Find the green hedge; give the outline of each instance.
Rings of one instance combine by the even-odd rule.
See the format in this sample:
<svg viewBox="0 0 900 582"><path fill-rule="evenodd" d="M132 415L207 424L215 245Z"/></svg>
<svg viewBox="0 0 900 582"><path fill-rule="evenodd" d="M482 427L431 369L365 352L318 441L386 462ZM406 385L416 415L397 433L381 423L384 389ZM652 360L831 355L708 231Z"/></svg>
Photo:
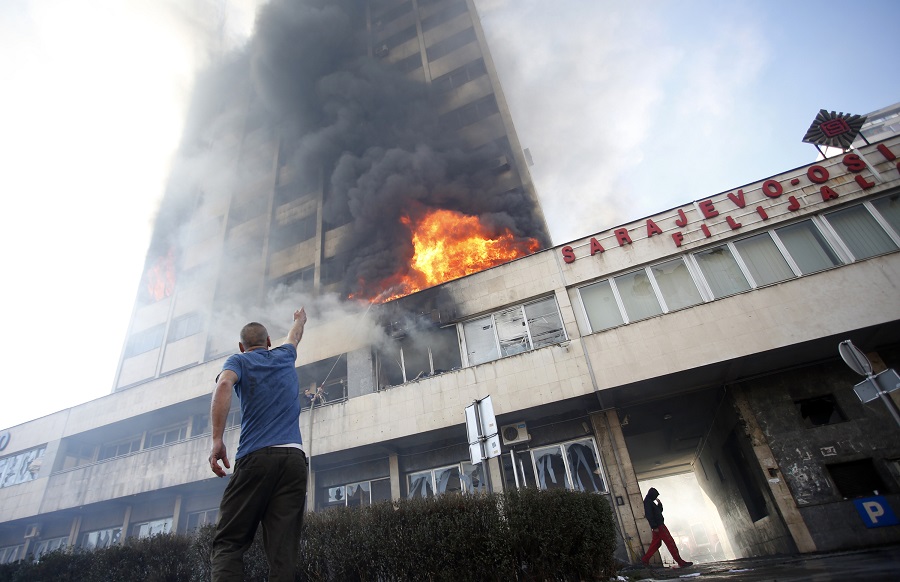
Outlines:
<svg viewBox="0 0 900 582"><path fill-rule="evenodd" d="M595 494L528 489L493 495L447 495L430 499L379 503L363 509L336 509L307 515L298 558L297 581L493 581L604 580L615 574L614 553L616 542L612 512L607 497ZM210 578L209 559L213 527L204 527L195 536L163 535L145 539L128 539L124 545L97 551L52 552L36 563L19 562L0 566L0 582L112 582L141 580L151 582L207 582ZM267 567L261 544L260 533L245 557L245 581L266 581Z"/></svg>

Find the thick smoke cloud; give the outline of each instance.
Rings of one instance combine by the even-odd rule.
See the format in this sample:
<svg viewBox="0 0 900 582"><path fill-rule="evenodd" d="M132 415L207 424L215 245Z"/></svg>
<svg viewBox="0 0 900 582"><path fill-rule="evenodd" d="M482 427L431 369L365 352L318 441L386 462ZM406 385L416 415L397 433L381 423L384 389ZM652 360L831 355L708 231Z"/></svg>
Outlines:
<svg viewBox="0 0 900 582"><path fill-rule="evenodd" d="M437 207L477 216L497 234L504 228L521 237L535 237L546 247L550 239L532 201L520 189L501 193L490 161L503 153L494 144L472 151L442 126L427 87L368 54L364 6L360 0L274 0L259 11L254 35L244 50L209 72L199 81L183 148L156 228L159 251L181 242L186 234L177 222L192 213L198 204L215 207L222 195L250 187L272 171L273 156L260 155L256 168L247 149L248 135L261 135L280 148L279 159L309 181L317 181L321 170L325 193L324 219L328 224L350 224L341 249L346 258L340 293L375 296L378 282L405 270L413 253L409 230L400 219ZM242 159L234 160L234 144L243 142ZM224 263L233 265L233 257L224 257Z"/></svg>

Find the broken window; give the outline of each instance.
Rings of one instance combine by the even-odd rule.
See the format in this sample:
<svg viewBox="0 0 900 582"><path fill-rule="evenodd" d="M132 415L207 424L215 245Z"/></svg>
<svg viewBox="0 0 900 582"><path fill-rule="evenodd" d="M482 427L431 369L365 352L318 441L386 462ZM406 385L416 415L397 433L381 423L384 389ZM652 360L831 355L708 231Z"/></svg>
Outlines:
<svg viewBox="0 0 900 582"><path fill-rule="evenodd" d="M448 493L477 493L486 492L486 484L484 480L481 465L473 465L467 462L462 462L457 464L414 473L408 475L408 499L421 498L427 498Z"/></svg>
<svg viewBox="0 0 900 582"><path fill-rule="evenodd" d="M462 367L456 327L398 330L393 331L394 340L385 345L378 347L376 352L378 385L382 388L397 385L442 373Z"/></svg>
<svg viewBox="0 0 900 582"><path fill-rule="evenodd" d="M88 550L108 548L119 543L122 531L122 527L114 527L100 530L82 533L80 548Z"/></svg>
<svg viewBox="0 0 900 582"><path fill-rule="evenodd" d="M301 406L304 410L309 408L314 402L318 406L345 401L347 397L347 365L345 353L340 355L296 368L301 392Z"/></svg>
<svg viewBox="0 0 900 582"><path fill-rule="evenodd" d="M140 523L134 525L133 532L134 536L141 538L146 538L162 534L167 534L171 532L173 521L173 517L168 517L164 518Z"/></svg>
<svg viewBox="0 0 900 582"><path fill-rule="evenodd" d="M566 443L531 450L536 481L539 488L545 489L564 488L579 491L606 493L607 487L596 448L592 437Z"/></svg>
<svg viewBox="0 0 900 582"><path fill-rule="evenodd" d="M38 561L43 554L67 548L69 536L60 537L38 541L31 553L32 553L34 561Z"/></svg>
<svg viewBox="0 0 900 582"><path fill-rule="evenodd" d="M381 501L387 501L391 499L390 478L379 479L326 487L324 493L324 502L320 504L320 508L343 507L366 507Z"/></svg>
<svg viewBox="0 0 900 582"><path fill-rule="evenodd" d="M887 492L886 486L878 472L871 458L841 463L827 464L826 467L833 483L839 494L846 499L876 495Z"/></svg>
<svg viewBox="0 0 900 582"><path fill-rule="evenodd" d="M47 446L41 446L41 447L22 452L0 459L0 488L6 487L34 480L40 471L41 462Z"/></svg>
<svg viewBox="0 0 900 582"><path fill-rule="evenodd" d="M824 395L822 396L801 400L794 403L805 422L806 426L813 427L837 423L846 421L847 419L839 408L833 395Z"/></svg>
<svg viewBox="0 0 900 582"><path fill-rule="evenodd" d="M12 563L24 557L24 545L18 545L14 546L9 546L0 548L0 564L5 564Z"/></svg>
<svg viewBox="0 0 900 582"><path fill-rule="evenodd" d="M566 335L554 296L533 302L509 308L463 323L462 328L465 340L468 365L475 365L565 341Z"/></svg>
<svg viewBox="0 0 900 582"><path fill-rule="evenodd" d="M190 532L195 530L203 526L215 524L218 516L218 508L213 508L207 510L189 513L187 516L187 531Z"/></svg>

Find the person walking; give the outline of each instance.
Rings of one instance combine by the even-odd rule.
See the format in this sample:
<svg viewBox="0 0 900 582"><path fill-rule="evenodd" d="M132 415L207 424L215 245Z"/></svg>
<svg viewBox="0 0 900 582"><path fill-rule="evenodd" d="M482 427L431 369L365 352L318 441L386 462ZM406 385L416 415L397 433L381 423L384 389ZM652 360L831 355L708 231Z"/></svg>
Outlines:
<svg viewBox="0 0 900 582"><path fill-rule="evenodd" d="M649 566L650 560L664 542L675 561L683 568L693 565L693 562L683 560L673 538L664 523L663 512L663 506L659 498L658 489L650 488L644 500L644 506L645 516L652 530L652 540L648 550L641 560L645 566Z"/></svg>
<svg viewBox="0 0 900 582"><path fill-rule="evenodd" d="M271 340L265 327L257 322L247 323L240 332L239 353L228 357L217 379L211 402L212 448L208 459L211 470L219 477L225 477L230 464L223 436L233 391L239 396L242 416L240 435L234 469L222 497L211 553L213 582L243 581L243 555L252 543L258 526L262 523L264 548L269 568L269 582L293 582L307 489L308 462L301 446L299 418L301 408L299 382L295 369L298 347L308 318L303 307L293 313L293 324L283 345L270 350Z"/></svg>

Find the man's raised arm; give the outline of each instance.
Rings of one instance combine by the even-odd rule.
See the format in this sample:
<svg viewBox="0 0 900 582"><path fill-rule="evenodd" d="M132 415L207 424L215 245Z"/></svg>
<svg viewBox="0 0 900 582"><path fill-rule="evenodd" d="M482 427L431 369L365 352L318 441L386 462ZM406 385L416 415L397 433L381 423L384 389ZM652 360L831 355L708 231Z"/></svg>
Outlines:
<svg viewBox="0 0 900 582"><path fill-rule="evenodd" d="M224 431L228 413L230 411L233 388L238 379L237 375L231 370L223 370L218 377L216 387L213 393L210 414L210 419L212 427L212 448L209 459L210 466L213 472L220 477L224 477L226 474L223 468L219 464L219 460L222 460L225 468L231 468L224 442Z"/></svg>
<svg viewBox="0 0 900 582"><path fill-rule="evenodd" d="M295 311L293 317L294 319L293 324L283 345L289 344L293 344L295 348L297 347L302 338L305 325L307 318L305 308L301 307L300 309Z"/></svg>

